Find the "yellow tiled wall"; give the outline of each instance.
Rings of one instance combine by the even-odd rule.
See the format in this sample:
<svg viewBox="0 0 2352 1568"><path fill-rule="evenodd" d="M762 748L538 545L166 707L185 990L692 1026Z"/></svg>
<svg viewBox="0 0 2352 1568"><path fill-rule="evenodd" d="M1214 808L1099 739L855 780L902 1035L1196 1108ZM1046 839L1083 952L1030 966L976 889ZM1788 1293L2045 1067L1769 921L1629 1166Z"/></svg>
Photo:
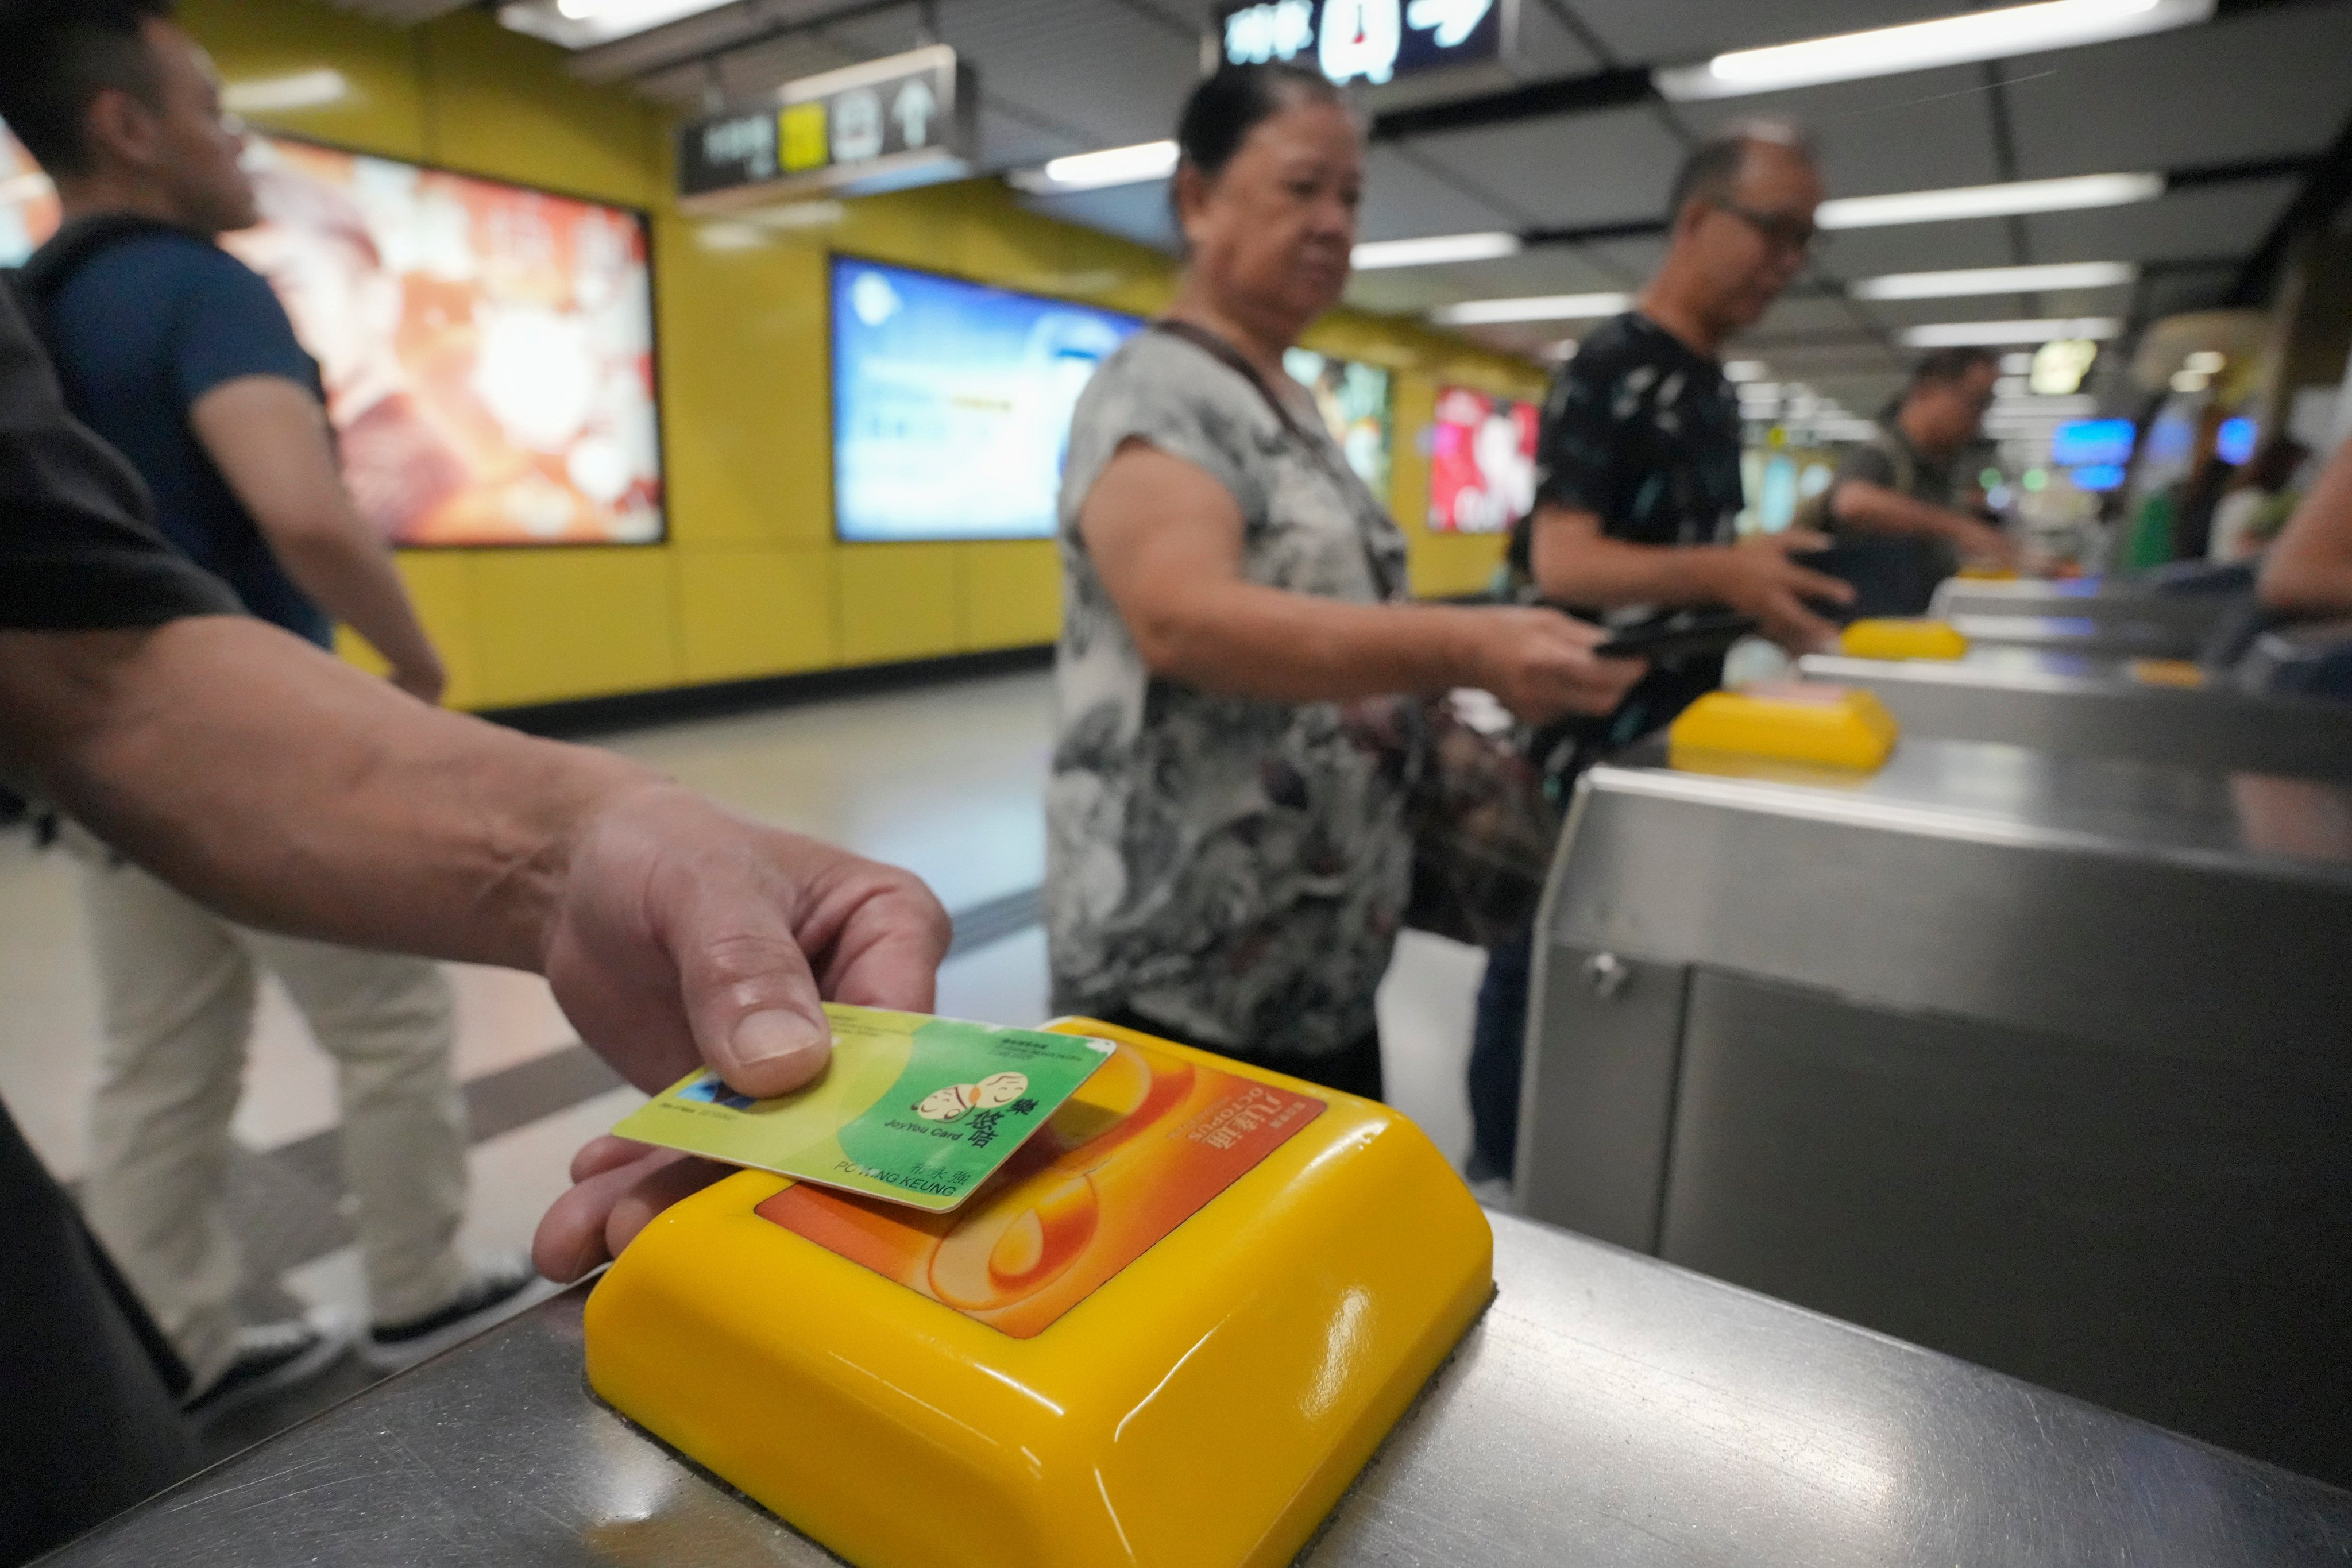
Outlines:
<svg viewBox="0 0 2352 1568"><path fill-rule="evenodd" d="M269 118L269 125L350 147L643 207L652 212L669 540L656 547L404 552L400 565L452 670L451 701L468 707L507 706L1050 642L1058 623L1059 568L1047 541L842 546L832 534L825 255L834 249L1141 313L1161 307L1175 279L1171 262L1151 250L1024 212L992 180L843 202L837 222L788 231L678 215L669 196L669 123L663 111L622 89L585 86L564 73L562 54L467 10L404 31L307 0L186 0L182 16L233 82L331 67L352 85L341 103ZM1407 528L1416 591L1446 595L1485 586L1500 554L1497 540L1427 533L1425 432L1441 381L1531 396L1542 384L1533 369L1411 323L1339 312L1308 333L1307 345L1387 366L1396 373L1393 508Z"/></svg>

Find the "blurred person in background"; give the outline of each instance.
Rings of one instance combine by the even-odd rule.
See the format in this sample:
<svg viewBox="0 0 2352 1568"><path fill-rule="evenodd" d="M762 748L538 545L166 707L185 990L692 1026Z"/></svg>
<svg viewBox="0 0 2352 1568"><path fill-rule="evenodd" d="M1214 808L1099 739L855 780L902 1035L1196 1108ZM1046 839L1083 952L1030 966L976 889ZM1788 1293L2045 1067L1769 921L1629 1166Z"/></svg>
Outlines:
<svg viewBox="0 0 2352 1568"><path fill-rule="evenodd" d="M2259 599L2267 609L2303 620L2352 616L2352 439L2337 447L2263 560L2258 584Z"/></svg>
<svg viewBox="0 0 2352 1568"><path fill-rule="evenodd" d="M1059 509L1066 613L1056 661L1058 736L1049 787L1046 910L1055 1010L1091 1014L1376 1099L1383 1087L1373 1003L1405 905L1412 852L1402 818L1420 696L1475 686L1532 719L1613 709L1641 666L1593 657L1598 630L1547 609L1406 605L1403 535L1331 441L1309 395L1284 374L1283 354L1307 325L1337 303L1347 282L1362 172L1362 130L1320 76L1272 65L1223 69L1196 89L1181 114L1173 200L1189 264L1170 314L1107 359L1076 405Z"/></svg>
<svg viewBox="0 0 2352 1568"><path fill-rule="evenodd" d="M349 623L391 663L393 682L424 702L438 701L446 677L381 540L354 510L341 482L318 370L268 284L215 241L257 220L255 192L239 162L241 131L222 114L210 61L170 17L170 0L19 0L1 13L0 112L57 184L64 221L21 277L72 412L132 462L154 500L160 530L255 615L326 649L335 618ZM455 1000L434 963L240 930L79 833L81 900L101 993L103 1046L90 1118L91 1162L81 1198L90 1223L191 1371L189 1409L215 1415L326 1369L349 1343L350 1329L331 1313L247 1324L236 1306L244 1269L227 1207L232 1135L261 972L276 974L337 1067L342 1162L373 1320L361 1348L377 1365L402 1365L474 1329L522 1294L533 1278L522 1257L471 1262L456 1245L467 1194L465 1113L454 1073Z"/></svg>
<svg viewBox="0 0 2352 1568"><path fill-rule="evenodd" d="M914 878L804 837L752 825L619 757L528 738L416 702L251 615L146 524L147 499L134 473L67 415L55 381L6 291L0 291L0 773L59 803L139 864L238 920L336 941L541 972L579 1036L639 1088L653 1091L702 1063L751 1096L782 1095L824 1070L830 1039L819 998L925 1011L949 934L945 912ZM193 1470L198 1457L179 1405L189 1374L1 1107L0 1113L0 1563L18 1563ZM614 1255L659 1209L724 1173L714 1164L606 1137L583 1146L533 1246L550 1279L577 1279Z"/></svg>
<svg viewBox="0 0 2352 1568"><path fill-rule="evenodd" d="M1671 188L1669 249L1633 308L1594 329L1559 374L1543 411L1535 508L1515 529L1508 556L1519 590L1629 631L1670 626L1701 611L1729 609L1757 617L1765 635L1794 652L1824 644L1836 630L1820 606L1848 604L1853 589L1790 558L1829 542L1800 529L1738 541L1734 522L1744 503L1739 407L1719 358L1727 341L1759 320L1807 263L1822 190L1808 144L1791 127L1751 123L1704 142L1686 157ZM1507 1178L1513 1170L1531 950L1526 938L1491 949L1478 999L1469 1076L1475 1136L1473 1177ZM1596 756L1659 728L1721 680L1721 655L1662 659L1605 717L1562 726L1538 741L1539 758L1562 789Z"/></svg>
<svg viewBox="0 0 2352 1568"><path fill-rule="evenodd" d="M2294 508L2294 497L2288 488L2310 454L2308 448L2290 436L2277 433L2264 439L2238 471L2214 511L2206 559L2219 564L2253 560L2279 535Z"/></svg>
<svg viewBox="0 0 2352 1568"><path fill-rule="evenodd" d="M1935 587L1968 562L2014 567L2020 554L2008 536L1968 510L1981 491L1965 463L1973 453L2000 372L1997 356L1982 347L1957 347L1932 352L1915 364L1905 392L1871 438L1844 453L1829 489L1798 514L1796 524L1827 533L1840 545L1838 574L1857 585L1854 611L1860 615L1916 616L1926 614Z"/></svg>

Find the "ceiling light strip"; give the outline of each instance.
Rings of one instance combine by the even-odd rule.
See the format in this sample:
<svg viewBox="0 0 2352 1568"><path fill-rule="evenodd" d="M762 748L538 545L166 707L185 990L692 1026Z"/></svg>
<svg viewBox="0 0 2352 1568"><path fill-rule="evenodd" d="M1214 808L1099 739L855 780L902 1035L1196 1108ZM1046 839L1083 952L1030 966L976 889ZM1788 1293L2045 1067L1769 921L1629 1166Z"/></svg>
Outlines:
<svg viewBox="0 0 2352 1568"><path fill-rule="evenodd" d="M1472 300L1438 308L1431 312L1431 320L1443 325L1470 325L1563 321L1594 320L1617 315L1631 307L1632 296L1622 293L1591 293Z"/></svg>
<svg viewBox="0 0 2352 1568"><path fill-rule="evenodd" d="M1358 243L1353 248L1352 267L1360 271L1486 260L1516 255L1524 247L1519 236L1505 232L1484 232Z"/></svg>
<svg viewBox="0 0 2352 1568"><path fill-rule="evenodd" d="M1844 229L2095 208L2153 199L2165 190L2164 175L2153 173L2109 174L1832 199L1820 204L1815 223L1822 229Z"/></svg>
<svg viewBox="0 0 2352 1568"><path fill-rule="evenodd" d="M2109 340L2121 335L2122 321L2112 317L2084 317L2081 318L1969 321L1927 324L1906 329L1900 336L1908 347L1989 346L2044 342L2065 339Z"/></svg>
<svg viewBox="0 0 2352 1568"><path fill-rule="evenodd" d="M1695 100L1764 92L2006 58L2137 36L2202 23L2214 13L2216 0L2042 0L2033 3L1717 55L1703 64L1661 69L1654 76L1659 92L1670 100Z"/></svg>
<svg viewBox="0 0 2352 1568"><path fill-rule="evenodd" d="M1886 275L1855 280L1846 292L1854 299L1871 300L1915 300L2006 293L2091 289L2128 285L2139 277L2137 265L2121 262L2084 262L1974 268Z"/></svg>

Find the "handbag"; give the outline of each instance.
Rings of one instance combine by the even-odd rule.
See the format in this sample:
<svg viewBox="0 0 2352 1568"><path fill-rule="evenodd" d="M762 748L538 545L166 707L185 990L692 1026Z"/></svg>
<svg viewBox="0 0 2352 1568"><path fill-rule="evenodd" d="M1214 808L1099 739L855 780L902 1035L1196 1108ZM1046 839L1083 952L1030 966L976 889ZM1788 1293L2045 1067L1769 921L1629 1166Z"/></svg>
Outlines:
<svg viewBox="0 0 2352 1568"><path fill-rule="evenodd" d="M1402 919L1405 926L1482 948L1518 939L1531 929L1564 812L1544 768L1532 760L1532 734L1485 692L1457 690L1422 700L1392 744L1401 752L1406 789L1403 822L1412 841L1412 884ZM1336 454L1328 437L1308 431L1244 355L1223 339L1192 323L1162 319L1151 327L1192 344L1240 375L1257 392L1286 432L1328 466ZM1367 545L1373 579L1391 596L1401 589Z"/></svg>

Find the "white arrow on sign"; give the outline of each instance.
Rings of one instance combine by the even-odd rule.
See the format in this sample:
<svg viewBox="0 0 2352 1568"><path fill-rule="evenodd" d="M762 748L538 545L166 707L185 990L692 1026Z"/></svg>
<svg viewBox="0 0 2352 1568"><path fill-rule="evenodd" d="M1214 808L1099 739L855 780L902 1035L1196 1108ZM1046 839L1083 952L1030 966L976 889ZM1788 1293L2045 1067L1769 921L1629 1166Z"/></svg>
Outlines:
<svg viewBox="0 0 2352 1568"><path fill-rule="evenodd" d="M929 127L939 110L937 97L927 80L917 78L906 82L895 98L892 111L899 125L904 142L909 149L926 145Z"/></svg>

